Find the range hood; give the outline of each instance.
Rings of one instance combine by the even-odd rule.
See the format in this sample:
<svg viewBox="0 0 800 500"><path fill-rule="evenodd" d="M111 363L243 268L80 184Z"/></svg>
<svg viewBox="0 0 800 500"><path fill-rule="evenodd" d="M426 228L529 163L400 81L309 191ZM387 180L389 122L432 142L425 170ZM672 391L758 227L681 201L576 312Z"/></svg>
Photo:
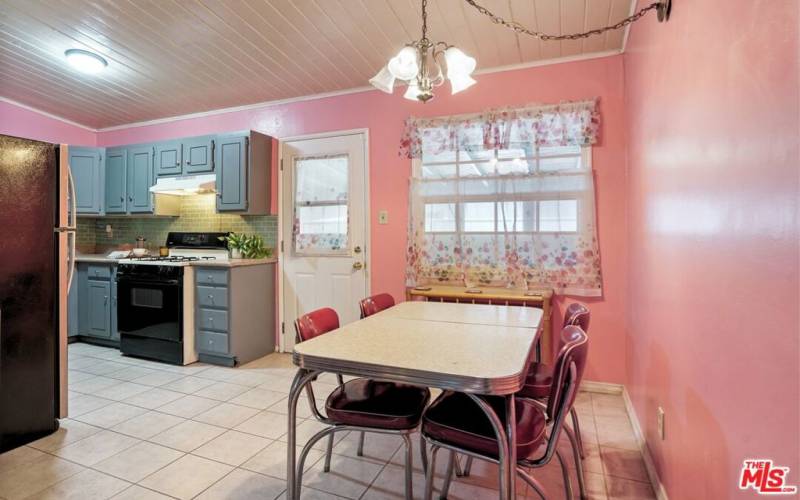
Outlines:
<svg viewBox="0 0 800 500"><path fill-rule="evenodd" d="M184 196L193 194L215 192L216 178L215 174L174 177L159 177L154 185L149 188L152 193Z"/></svg>

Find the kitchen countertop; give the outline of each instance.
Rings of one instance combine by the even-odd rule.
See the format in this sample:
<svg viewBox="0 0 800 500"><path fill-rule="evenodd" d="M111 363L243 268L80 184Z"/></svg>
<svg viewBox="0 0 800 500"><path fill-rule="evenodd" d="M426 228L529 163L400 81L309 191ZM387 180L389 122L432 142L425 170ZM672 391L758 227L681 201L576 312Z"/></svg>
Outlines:
<svg viewBox="0 0 800 500"><path fill-rule="evenodd" d="M230 259L226 261L199 261L190 263L191 266L214 267L219 267L228 268L250 266L277 263L277 258L272 257L260 259ZM113 259L108 257L107 254L79 254L76 255L76 262L82 262L108 264L114 264L118 263L120 259Z"/></svg>

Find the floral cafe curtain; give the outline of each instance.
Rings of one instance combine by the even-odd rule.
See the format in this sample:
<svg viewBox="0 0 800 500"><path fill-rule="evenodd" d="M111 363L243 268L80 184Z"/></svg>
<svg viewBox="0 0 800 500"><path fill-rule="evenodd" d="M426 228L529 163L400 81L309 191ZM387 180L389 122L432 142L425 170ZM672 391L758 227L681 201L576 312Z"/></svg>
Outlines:
<svg viewBox="0 0 800 500"><path fill-rule="evenodd" d="M601 273L595 221L595 204L590 145L597 142L599 122L595 101L492 111L480 115L408 121L401 147L401 155L418 159L419 163L410 182L409 227L406 276L408 286L422 286L435 283L522 288L553 288L557 293L588 296L601 296Z"/></svg>

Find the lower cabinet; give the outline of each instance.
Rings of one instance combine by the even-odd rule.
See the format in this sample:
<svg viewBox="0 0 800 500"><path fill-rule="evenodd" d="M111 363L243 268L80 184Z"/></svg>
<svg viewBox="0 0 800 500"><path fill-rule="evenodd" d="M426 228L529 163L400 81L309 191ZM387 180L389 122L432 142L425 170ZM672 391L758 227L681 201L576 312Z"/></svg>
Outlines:
<svg viewBox="0 0 800 500"><path fill-rule="evenodd" d="M215 267L195 267L195 345L200 361L230 366L246 363L272 352L275 346L275 318L274 313L275 293L274 286L276 265L272 263L261 265L225 268Z"/></svg>
<svg viewBox="0 0 800 500"><path fill-rule="evenodd" d="M77 296L69 302L75 301L77 305L70 305L70 312L77 310L77 323L74 331L70 331L70 336L76 336L105 341L104 344L119 342L119 335L117 325L116 266L104 264L86 263L77 263L76 283L73 283L73 289L77 288ZM67 324L71 324L75 321L71 320Z"/></svg>

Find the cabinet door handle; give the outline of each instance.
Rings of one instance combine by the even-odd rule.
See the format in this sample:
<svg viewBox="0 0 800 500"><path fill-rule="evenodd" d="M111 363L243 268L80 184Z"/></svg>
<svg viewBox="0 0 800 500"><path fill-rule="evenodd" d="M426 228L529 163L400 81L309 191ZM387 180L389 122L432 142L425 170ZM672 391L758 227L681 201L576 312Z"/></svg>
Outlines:
<svg viewBox="0 0 800 500"><path fill-rule="evenodd" d="M124 196L121 196L120 199L121 202L124 202L125 201Z"/></svg>
<svg viewBox="0 0 800 500"><path fill-rule="evenodd" d="M108 297L106 294L104 297L104 305L108 303Z"/></svg>
<svg viewBox="0 0 800 500"><path fill-rule="evenodd" d="M129 196L129 201L133 202L131 201L133 201L133 197L131 196Z"/></svg>

